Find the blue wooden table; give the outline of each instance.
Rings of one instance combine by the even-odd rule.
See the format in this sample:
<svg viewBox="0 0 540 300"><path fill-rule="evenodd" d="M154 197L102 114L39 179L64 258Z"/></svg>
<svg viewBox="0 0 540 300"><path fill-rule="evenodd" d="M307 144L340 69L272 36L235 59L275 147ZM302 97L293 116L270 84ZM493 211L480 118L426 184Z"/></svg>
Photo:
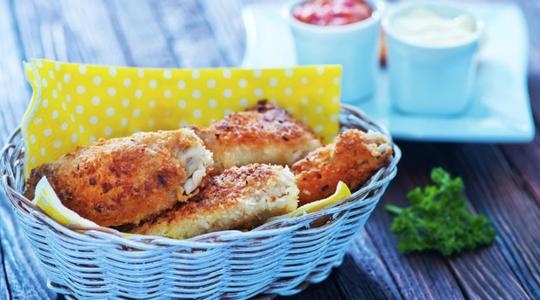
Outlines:
<svg viewBox="0 0 540 300"><path fill-rule="evenodd" d="M342 265L325 281L292 298L307 299L376 299L383 298L402 299L540 299L540 134L532 143L522 145L414 143L400 142L404 155L399 174L363 231L359 232ZM32 92L24 80L21 62L34 56L76 62L153 67L208 67L237 65L242 58L244 46L244 31L240 16L241 2L229 0L143 1L113 0L76 1L72 0L0 0L0 137L3 142L20 120ZM391 218L382 207L389 203L404 205L405 193L413 187L427 183L429 171L433 166L441 166L464 178L471 208L486 215L494 222L498 234L494 246L447 259L433 253L411 254L405 255L396 250L397 239L389 232ZM46 299L59 297L47 289L45 276L22 233L6 200L2 198L0 202L0 299L23 298ZM519 0L519 4L526 14L531 38L529 88L537 128L540 121L540 2L536 0Z"/></svg>

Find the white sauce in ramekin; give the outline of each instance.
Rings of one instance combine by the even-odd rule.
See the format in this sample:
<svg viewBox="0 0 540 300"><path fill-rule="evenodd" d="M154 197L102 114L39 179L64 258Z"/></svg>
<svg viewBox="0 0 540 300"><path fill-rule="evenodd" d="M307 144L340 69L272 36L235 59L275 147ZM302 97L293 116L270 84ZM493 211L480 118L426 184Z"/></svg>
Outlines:
<svg viewBox="0 0 540 300"><path fill-rule="evenodd" d="M460 44L468 41L474 38L477 29L475 20L469 14L460 14L453 17L446 17L439 14L430 9L421 7L422 8L416 8L402 14L395 16L391 23L394 34L406 41L415 44L423 46L451 46Z"/></svg>

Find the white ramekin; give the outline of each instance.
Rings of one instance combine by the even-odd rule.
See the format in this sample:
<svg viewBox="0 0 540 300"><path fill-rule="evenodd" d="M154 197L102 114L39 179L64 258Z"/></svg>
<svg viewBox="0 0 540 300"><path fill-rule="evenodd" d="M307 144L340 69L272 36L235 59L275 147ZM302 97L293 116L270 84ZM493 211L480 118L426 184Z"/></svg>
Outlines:
<svg viewBox="0 0 540 300"><path fill-rule="evenodd" d="M390 93L393 106L400 111L408 113L446 115L458 114L466 109L472 98L471 93L476 71L475 57L479 47L479 41L483 28L483 23L458 5L433 2L416 2L398 5L389 11L383 19L382 23L387 44L387 63L390 85ZM476 26L475 35L470 39L461 43L450 46L431 46L419 45L409 42L395 33L392 27L392 20L396 17L418 7L424 7L449 17L461 14L467 14L475 20Z"/></svg>
<svg viewBox="0 0 540 300"><path fill-rule="evenodd" d="M292 0L286 7L285 14L294 37L298 64L304 65L325 64L338 64L343 66L342 93L342 99L346 102L353 102L367 98L374 93L378 63L380 24L383 6L381 1L371 0L366 1L373 11L372 15L367 19L347 25L326 26L309 24L297 20L292 14L293 7L304 0Z"/></svg>

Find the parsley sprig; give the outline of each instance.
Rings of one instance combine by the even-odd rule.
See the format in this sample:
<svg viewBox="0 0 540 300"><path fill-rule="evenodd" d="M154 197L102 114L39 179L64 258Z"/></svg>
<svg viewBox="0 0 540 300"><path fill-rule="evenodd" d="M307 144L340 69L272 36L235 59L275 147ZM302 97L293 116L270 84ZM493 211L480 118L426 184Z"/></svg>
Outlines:
<svg viewBox="0 0 540 300"><path fill-rule="evenodd" d="M405 252L415 251L434 250L439 252L445 256L449 256L464 251L491 244L496 234L491 222L484 215L474 215L468 210L464 191L464 187L462 179L458 177L452 178L443 168L434 168L431 174L433 185L429 185L422 189L418 187L409 192L407 196L410 206L406 208L401 208L394 205L386 205L387 211L396 215L391 226L391 231L399 237L399 249Z"/></svg>

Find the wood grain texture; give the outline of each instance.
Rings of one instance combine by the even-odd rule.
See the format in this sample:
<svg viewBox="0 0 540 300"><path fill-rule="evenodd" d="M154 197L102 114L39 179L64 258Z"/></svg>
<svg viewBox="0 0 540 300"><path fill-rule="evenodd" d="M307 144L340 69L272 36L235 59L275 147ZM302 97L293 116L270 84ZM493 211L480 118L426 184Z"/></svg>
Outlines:
<svg viewBox="0 0 540 300"><path fill-rule="evenodd" d="M534 142L526 145L502 145L401 143L404 155L399 174L362 232L354 240L341 266L323 283L310 286L306 291L289 298L298 299L540 299L540 234L540 191L540 137L538 133ZM2 42L0 49L0 137L3 141L19 121L31 93L24 81L20 60L41 57L77 62L152 67L213 67L239 64L244 50L244 32L239 10L244 1L148 0L137 1L121 0L76 1L72 0L0 0L0 35ZM386 203L405 205L405 193L413 187L427 183L430 170L435 166L442 166L464 179L471 209L486 215L494 222L498 235L493 246L446 259L434 253L402 254L397 249L397 240L389 231L391 216L383 209ZM14 215L4 199L0 199L0 260L0 299L15 298L49 299L57 297L46 288L44 275L15 221ZM531 51L529 85L536 125L540 120L540 35L531 34ZM531 33L540 31L540 4L533 1L520 0Z"/></svg>

